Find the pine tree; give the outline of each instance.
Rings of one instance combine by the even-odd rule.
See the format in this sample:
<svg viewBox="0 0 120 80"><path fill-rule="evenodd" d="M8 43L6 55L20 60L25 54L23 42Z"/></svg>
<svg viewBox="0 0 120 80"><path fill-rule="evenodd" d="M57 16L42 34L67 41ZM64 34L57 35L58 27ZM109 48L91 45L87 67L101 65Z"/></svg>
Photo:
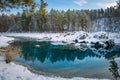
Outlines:
<svg viewBox="0 0 120 80"><path fill-rule="evenodd" d="M70 9L68 9L65 15L66 18L67 30L70 30L71 24L71 13Z"/></svg>
<svg viewBox="0 0 120 80"><path fill-rule="evenodd" d="M89 18L87 14L83 11L82 10L81 14L80 18L81 16L80 20L80 24L81 28L82 31L86 31L87 29L88 27L89 29Z"/></svg>
<svg viewBox="0 0 120 80"><path fill-rule="evenodd" d="M41 3L40 8L38 12L39 16L39 30L41 31L45 31L46 29L46 25L47 27L46 22L47 22L46 17L47 12L45 8L46 8L47 5L48 4L43 1L45 0L41 0Z"/></svg>
<svg viewBox="0 0 120 80"><path fill-rule="evenodd" d="M34 0L0 0L0 10L4 10L16 8L22 7L21 8L25 7L23 8L28 7L30 7L35 4Z"/></svg>
<svg viewBox="0 0 120 80"><path fill-rule="evenodd" d="M26 31L24 32L29 31L29 28L27 27L29 27L27 23L27 13L25 9L22 14L22 31Z"/></svg>
<svg viewBox="0 0 120 80"><path fill-rule="evenodd" d="M39 15L41 15L45 16L47 13L46 9L45 9L48 4L43 1L45 0L41 0L41 3L40 8L38 12Z"/></svg>

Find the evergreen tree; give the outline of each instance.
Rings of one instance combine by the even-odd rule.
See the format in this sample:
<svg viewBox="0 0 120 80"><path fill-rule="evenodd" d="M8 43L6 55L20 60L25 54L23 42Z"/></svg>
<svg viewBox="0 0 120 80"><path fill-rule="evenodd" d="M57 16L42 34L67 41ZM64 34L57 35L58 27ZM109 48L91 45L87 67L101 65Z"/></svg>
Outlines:
<svg viewBox="0 0 120 80"><path fill-rule="evenodd" d="M46 8L47 5L48 4L43 1L45 0L41 0L41 3L40 8L38 12L39 16L39 30L41 31L45 31L46 29L46 21L47 23L46 16L47 12L45 8Z"/></svg>
<svg viewBox="0 0 120 80"><path fill-rule="evenodd" d="M29 31L29 27L27 23L27 14L26 10L24 10L22 16L22 22L21 20L22 24L22 31L26 31L24 32Z"/></svg>
<svg viewBox="0 0 120 80"><path fill-rule="evenodd" d="M81 30L83 31L86 31L89 25L89 18L87 14L83 11L82 10L81 14L80 18L81 16L80 21Z"/></svg>

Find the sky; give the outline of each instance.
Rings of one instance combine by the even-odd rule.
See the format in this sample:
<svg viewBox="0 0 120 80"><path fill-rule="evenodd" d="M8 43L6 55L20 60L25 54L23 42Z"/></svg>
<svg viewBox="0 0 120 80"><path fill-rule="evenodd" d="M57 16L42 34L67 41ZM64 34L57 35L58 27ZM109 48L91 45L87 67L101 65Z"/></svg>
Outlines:
<svg viewBox="0 0 120 80"><path fill-rule="evenodd" d="M52 8L60 10L76 9L80 10L81 9L96 9L105 8L116 5L116 0L46 0L44 1L48 3L47 9L48 11L52 9Z"/></svg>
<svg viewBox="0 0 120 80"><path fill-rule="evenodd" d="M61 10L65 10L65 11L69 9L73 10L73 9L77 10L86 9L95 9L106 8L111 6L115 6L116 5L116 1L118 0L45 0L45 1L48 5L46 8L48 12L53 8L54 9ZM19 12L23 10L15 9L11 11L13 12L11 13L17 14L18 10ZM34 0L38 3L39 3L40 0Z"/></svg>

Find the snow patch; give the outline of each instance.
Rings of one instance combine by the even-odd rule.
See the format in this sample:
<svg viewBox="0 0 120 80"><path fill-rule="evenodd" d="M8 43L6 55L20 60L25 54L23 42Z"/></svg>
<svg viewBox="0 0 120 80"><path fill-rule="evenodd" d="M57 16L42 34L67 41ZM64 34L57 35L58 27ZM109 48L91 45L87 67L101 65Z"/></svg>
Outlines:
<svg viewBox="0 0 120 80"><path fill-rule="evenodd" d="M13 40L15 39L13 38L6 37L4 36L0 36L0 47L4 47L9 45L8 41L9 42Z"/></svg>

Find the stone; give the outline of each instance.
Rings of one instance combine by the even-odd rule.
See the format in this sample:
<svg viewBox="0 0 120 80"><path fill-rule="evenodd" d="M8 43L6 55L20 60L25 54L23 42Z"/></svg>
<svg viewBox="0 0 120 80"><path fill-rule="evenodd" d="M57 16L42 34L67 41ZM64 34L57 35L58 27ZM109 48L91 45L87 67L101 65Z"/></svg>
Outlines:
<svg viewBox="0 0 120 80"><path fill-rule="evenodd" d="M78 43L78 41L79 40L75 39L75 43Z"/></svg>
<svg viewBox="0 0 120 80"><path fill-rule="evenodd" d="M106 48L111 47L113 47L115 44L113 40L109 40L105 42L106 46Z"/></svg>

